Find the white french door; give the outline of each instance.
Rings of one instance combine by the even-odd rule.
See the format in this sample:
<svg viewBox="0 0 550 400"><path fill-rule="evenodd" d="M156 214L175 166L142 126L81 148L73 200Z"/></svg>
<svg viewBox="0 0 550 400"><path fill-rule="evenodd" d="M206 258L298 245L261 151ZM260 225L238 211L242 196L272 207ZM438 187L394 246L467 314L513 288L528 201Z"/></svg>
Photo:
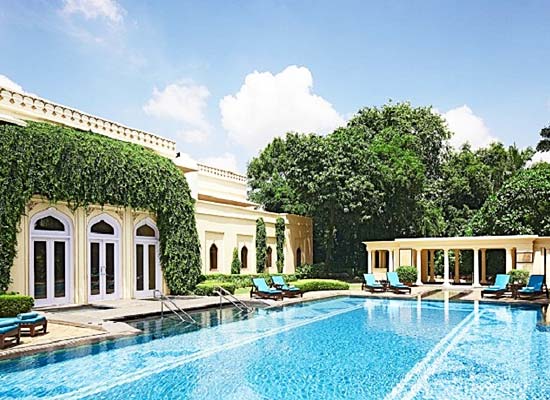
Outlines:
<svg viewBox="0 0 550 400"><path fill-rule="evenodd" d="M158 240L152 240L136 239L135 248L135 275L136 279L135 284L135 297L140 298L153 297L155 290L161 290L161 275L159 259Z"/></svg>
<svg viewBox="0 0 550 400"><path fill-rule="evenodd" d="M109 240L90 239L89 244L89 301L110 300L119 298L118 245L117 241Z"/></svg>
<svg viewBox="0 0 550 400"><path fill-rule="evenodd" d="M60 305L68 303L70 298L69 293L69 272L68 268L69 264L69 241L65 239L41 238L32 238L31 255L30 284L31 295L34 297L36 306Z"/></svg>

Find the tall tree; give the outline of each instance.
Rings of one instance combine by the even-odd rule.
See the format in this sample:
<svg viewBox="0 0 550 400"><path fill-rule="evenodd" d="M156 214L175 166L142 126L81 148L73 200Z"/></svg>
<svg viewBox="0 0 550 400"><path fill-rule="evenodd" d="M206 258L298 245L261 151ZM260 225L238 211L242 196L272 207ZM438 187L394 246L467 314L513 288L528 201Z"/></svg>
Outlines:
<svg viewBox="0 0 550 400"><path fill-rule="evenodd" d="M263 273L265 270L267 252L267 248L266 229L264 220L261 217L256 220L256 273Z"/></svg>
<svg viewBox="0 0 550 400"><path fill-rule="evenodd" d="M541 139L538 144L536 148L536 150L542 152L546 152L550 151L550 124L549 126L542 128L540 132Z"/></svg>

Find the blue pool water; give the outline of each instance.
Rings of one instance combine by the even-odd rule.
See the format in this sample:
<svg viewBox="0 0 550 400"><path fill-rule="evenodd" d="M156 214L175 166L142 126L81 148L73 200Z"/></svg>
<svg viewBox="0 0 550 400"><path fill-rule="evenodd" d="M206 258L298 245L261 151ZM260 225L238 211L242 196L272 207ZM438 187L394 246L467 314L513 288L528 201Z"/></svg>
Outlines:
<svg viewBox="0 0 550 400"><path fill-rule="evenodd" d="M344 297L268 311L262 310L250 318L222 324L210 323L211 327L179 334L176 327L164 327L159 336L158 326L144 326L148 332L142 338L106 343L0 363L0 398L103 399L417 399L550 399L550 360L547 354L550 349L550 332L536 327L542 315L540 309L481 304L348 298Z"/></svg>

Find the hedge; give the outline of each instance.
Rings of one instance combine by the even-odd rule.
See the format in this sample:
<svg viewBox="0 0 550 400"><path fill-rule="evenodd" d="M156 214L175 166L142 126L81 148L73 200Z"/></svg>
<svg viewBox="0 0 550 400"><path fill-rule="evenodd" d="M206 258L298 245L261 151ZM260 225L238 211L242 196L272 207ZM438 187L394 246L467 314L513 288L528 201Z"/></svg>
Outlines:
<svg viewBox="0 0 550 400"><path fill-rule="evenodd" d="M417 279L417 268L413 266L399 266L396 270L399 280L403 283L415 283Z"/></svg>
<svg viewBox="0 0 550 400"><path fill-rule="evenodd" d="M0 296L0 318L9 317L13 317L17 316L17 314L31 311L34 304L34 300L31 296L15 295L4 294Z"/></svg>
<svg viewBox="0 0 550 400"><path fill-rule="evenodd" d="M350 285L346 282L335 280L325 280L308 279L304 280L298 280L292 284L305 292L313 291L334 290L349 290Z"/></svg>
<svg viewBox="0 0 550 400"><path fill-rule="evenodd" d="M238 288L250 287L252 283L252 278L260 277L265 279L269 285L271 279L271 275L266 273L262 274L247 274L237 275L217 274L213 274L203 275L201 278L202 281L210 281L227 282L232 283ZM292 282L297 280L296 275L292 274L275 274L283 276L286 282Z"/></svg>
<svg viewBox="0 0 550 400"><path fill-rule="evenodd" d="M215 296L214 289L217 287L221 287L225 289L231 293L234 294L236 287L233 283L228 282L212 281L208 280L198 284L197 285L194 292L196 295L203 296Z"/></svg>
<svg viewBox="0 0 550 400"><path fill-rule="evenodd" d="M194 203L185 177L172 161L136 144L128 143L92 133L44 123L30 123L25 127L0 124L0 187L5 188L0 193L0 291L5 290L10 283L10 272L17 249L16 235L21 216L33 195L39 195L51 202L66 201L71 209L86 208L90 205L110 205L139 210L146 210L155 214L160 237L160 256L164 276L171 293L176 294L184 293L194 288L199 279L201 270L199 244L195 221Z"/></svg>

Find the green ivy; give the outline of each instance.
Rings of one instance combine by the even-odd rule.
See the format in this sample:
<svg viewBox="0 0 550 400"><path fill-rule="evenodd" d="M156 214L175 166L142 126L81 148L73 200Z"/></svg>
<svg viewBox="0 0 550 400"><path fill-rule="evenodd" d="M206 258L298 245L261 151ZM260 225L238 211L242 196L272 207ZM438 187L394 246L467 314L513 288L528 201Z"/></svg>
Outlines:
<svg viewBox="0 0 550 400"><path fill-rule="evenodd" d="M283 218L279 217L276 220L275 228L276 234L276 247L277 259L276 264L278 273L283 273L284 263L284 255L285 233L285 222Z"/></svg>
<svg viewBox="0 0 550 400"><path fill-rule="evenodd" d="M267 254L267 248L266 229L264 219L259 217L256 221L256 269L257 273L264 273Z"/></svg>
<svg viewBox="0 0 550 400"><path fill-rule="evenodd" d="M0 290L6 289L10 282L10 271L17 249L16 237L19 221L32 195L40 195L51 202L66 201L71 209L97 204L102 206L107 204L121 207L148 211L156 214L160 238L160 250L163 273L170 291L176 294L184 293L194 288L200 275L200 251L194 216L194 204L185 177L171 161L141 146L116 140L96 134L43 123L29 123L27 127L0 124L0 185L3 189L0 195Z"/></svg>

